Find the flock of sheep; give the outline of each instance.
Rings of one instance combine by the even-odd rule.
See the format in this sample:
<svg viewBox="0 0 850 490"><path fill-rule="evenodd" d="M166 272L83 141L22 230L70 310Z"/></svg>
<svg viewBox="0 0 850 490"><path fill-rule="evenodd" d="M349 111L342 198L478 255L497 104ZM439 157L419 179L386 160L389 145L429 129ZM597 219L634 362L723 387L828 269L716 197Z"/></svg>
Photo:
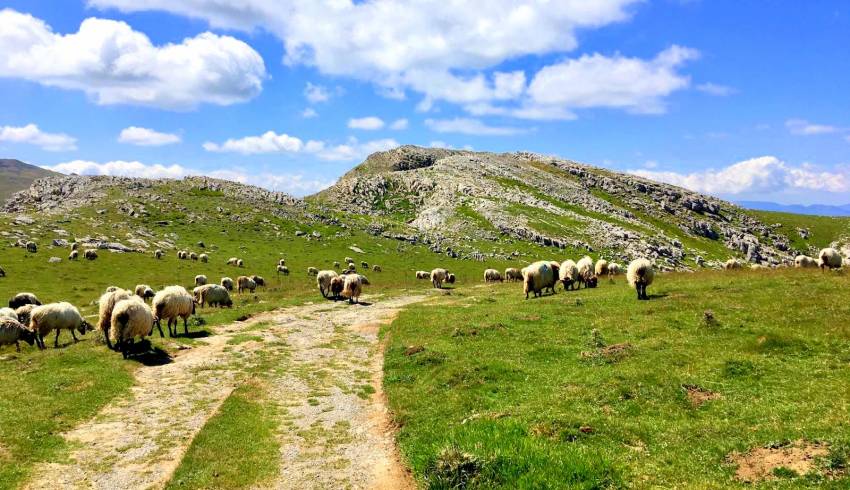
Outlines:
<svg viewBox="0 0 850 490"><path fill-rule="evenodd" d="M354 259L350 257L345 257L346 267L340 274L333 270L319 270L314 267L309 267L307 271L308 275L315 275L319 290L323 297L336 300L341 299L348 299L350 304L359 303L359 299L362 293L363 286L370 284L367 277L356 272L356 267ZM382 268L377 265L373 265L371 269L375 272L382 272ZM336 261L332 264L336 270L341 268L341 262ZM361 267L365 269L369 269L369 264L362 260Z"/></svg>

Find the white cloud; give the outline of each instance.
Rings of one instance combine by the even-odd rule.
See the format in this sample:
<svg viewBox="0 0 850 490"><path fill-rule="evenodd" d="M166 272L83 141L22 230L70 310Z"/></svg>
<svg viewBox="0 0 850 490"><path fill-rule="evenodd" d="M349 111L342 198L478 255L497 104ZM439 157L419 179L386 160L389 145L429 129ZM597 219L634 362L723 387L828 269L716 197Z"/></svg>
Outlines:
<svg viewBox="0 0 850 490"><path fill-rule="evenodd" d="M76 150L76 139L64 133L50 133L42 131L36 124L29 124L21 127L5 126L0 127L0 141L14 143L31 144L48 151L61 151Z"/></svg>
<svg viewBox="0 0 850 490"><path fill-rule="evenodd" d="M738 92L734 88L718 84L707 82L696 86L697 90L709 95L718 96L728 96L734 94Z"/></svg>
<svg viewBox="0 0 850 490"><path fill-rule="evenodd" d="M147 128L131 126L122 130L118 138L118 142L140 146L161 146L178 143L182 140L179 135L160 132Z"/></svg>
<svg viewBox="0 0 850 490"><path fill-rule="evenodd" d="M669 171L631 170L630 173L654 180L668 183L700 192L723 195L752 194L764 194L794 190L837 192L850 192L850 170L839 168L828 170L819 169L811 165L791 166L773 156L764 156L743 161L717 170L713 169L685 174Z"/></svg>
<svg viewBox="0 0 850 490"><path fill-rule="evenodd" d="M351 138L344 144L333 145L322 141L312 140L305 142L299 138L285 134L278 134L273 131L269 131L259 136L249 136L237 139L229 139L222 143L207 142L202 145L205 151L223 153L239 153L245 155L280 153L301 154L313 155L319 159L330 161L345 161L362 159L374 152L387 150L399 146L398 142L393 139L381 139L361 143L355 138Z"/></svg>
<svg viewBox="0 0 850 490"><path fill-rule="evenodd" d="M389 128L393 130L403 130L407 129L409 125L409 121L405 118L401 118L396 120L391 124L390 124Z"/></svg>
<svg viewBox="0 0 850 490"><path fill-rule="evenodd" d="M262 172L258 173L246 171L242 169L222 169L201 171L177 165L147 164L137 161L119 161L99 162L80 160L75 160L51 166L42 167L53 171L66 174L75 173L81 175L104 175L143 178L166 178L177 179L192 175L203 175L257 186L276 191L286 192L293 195L302 196L317 192L333 184L332 180L306 177L302 174L286 174Z"/></svg>
<svg viewBox="0 0 850 490"><path fill-rule="evenodd" d="M454 118L441 120L427 119L424 123L431 129L439 133L455 133L472 135L491 136L505 136L521 134L529 131L521 128L490 126L477 119L467 118Z"/></svg>
<svg viewBox="0 0 850 490"><path fill-rule="evenodd" d="M238 3L209 0L89 0L89 5L102 8L114 7L124 11L161 10L205 20L215 27L252 31L257 28L266 29L283 41L286 64L313 66L325 75L345 76L374 83L383 95L401 99L409 89L425 96L424 108L437 99L461 104L515 100L526 90L526 75L522 72L492 72L506 61L528 56L541 56L572 51L578 46L575 32L629 20L630 7L641 0L550 1L540 0L492 0L483 5L479 2L445 2L433 0L366 1L242 0Z"/></svg>
<svg viewBox="0 0 850 490"><path fill-rule="evenodd" d="M842 131L841 128L829 125L815 124L802 119L790 119L786 121L786 127L790 133L797 135L816 135L836 133Z"/></svg>
<svg viewBox="0 0 850 490"><path fill-rule="evenodd" d="M307 107L309 108L306 108L301 112L301 116L306 119L318 117L318 113L312 108Z"/></svg>
<svg viewBox="0 0 850 490"><path fill-rule="evenodd" d="M348 124L348 128L352 129L367 130L378 130L383 128L385 124L383 120L377 117L369 116L370 117L356 118L349 119Z"/></svg>
<svg viewBox="0 0 850 490"><path fill-rule="evenodd" d="M248 100L259 94L266 75L264 63L260 55L245 43L229 36L221 36L208 32L184 40L180 43L155 46L145 34L135 31L125 22L95 18L84 19L76 33L57 34L41 19L9 9L2 9L0 13L0 76L19 78L58 88L84 91L99 104L131 104L170 109L190 109L202 103L227 105Z"/></svg>
<svg viewBox="0 0 850 490"><path fill-rule="evenodd" d="M325 102L330 99L330 95L326 88L320 85L316 85L310 82L307 82L305 87L304 94L308 101L312 103L316 103Z"/></svg>

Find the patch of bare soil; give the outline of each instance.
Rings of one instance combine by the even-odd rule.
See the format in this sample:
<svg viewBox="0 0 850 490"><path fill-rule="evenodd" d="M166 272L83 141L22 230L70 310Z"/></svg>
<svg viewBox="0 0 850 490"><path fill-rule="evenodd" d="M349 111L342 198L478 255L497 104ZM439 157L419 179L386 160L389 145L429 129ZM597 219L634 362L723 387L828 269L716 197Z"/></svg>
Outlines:
<svg viewBox="0 0 850 490"><path fill-rule="evenodd" d="M632 351L633 347L630 343L617 343L598 348L594 350L581 352L581 357L585 359L600 359L609 362L616 362L622 359Z"/></svg>
<svg viewBox="0 0 850 490"><path fill-rule="evenodd" d="M782 468L792 471L799 475L805 475L817 469L817 460L824 457L829 453L829 444L800 440L793 442L754 448L745 453L733 453L728 456L727 461L738 466L734 477L741 482L752 483L776 478L775 470Z"/></svg>
<svg viewBox="0 0 850 490"><path fill-rule="evenodd" d="M715 392L705 388L695 385L683 385L682 387L686 392L687 397L689 401L694 408L697 408L707 402L722 398L722 396L719 392Z"/></svg>

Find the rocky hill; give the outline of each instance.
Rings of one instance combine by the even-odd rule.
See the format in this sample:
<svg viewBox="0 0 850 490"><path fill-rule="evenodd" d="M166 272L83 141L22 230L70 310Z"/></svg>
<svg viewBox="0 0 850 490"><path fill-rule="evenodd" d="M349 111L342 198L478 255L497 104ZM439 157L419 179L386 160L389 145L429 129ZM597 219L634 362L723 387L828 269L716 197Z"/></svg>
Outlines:
<svg viewBox="0 0 850 490"><path fill-rule="evenodd" d="M59 175L57 173L13 159L0 159L0 203L11 197L14 193L28 188L32 182L39 178Z"/></svg>
<svg viewBox="0 0 850 490"><path fill-rule="evenodd" d="M528 241L557 248L593 251L620 260L641 256L653 257L659 264L678 269L714 266L734 255L749 262L771 265L787 261L795 254L787 235L772 225L767 225L732 203L676 187L567 160L528 153L500 154L403 146L393 150L373 154L362 164L348 173L334 186L309 199L347 212L402 222L409 231L459 245L479 241Z"/></svg>

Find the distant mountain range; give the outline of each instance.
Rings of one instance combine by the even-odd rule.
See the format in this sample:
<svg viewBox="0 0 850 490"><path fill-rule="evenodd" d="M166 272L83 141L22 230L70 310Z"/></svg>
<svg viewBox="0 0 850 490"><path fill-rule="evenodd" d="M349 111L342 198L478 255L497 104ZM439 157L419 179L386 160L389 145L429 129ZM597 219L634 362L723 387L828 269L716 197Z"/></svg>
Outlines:
<svg viewBox="0 0 850 490"><path fill-rule="evenodd" d="M44 177L60 175L60 174L32 165L25 163L15 159L0 159L0 205L4 202L16 192L23 190L28 188L34 180Z"/></svg>
<svg viewBox="0 0 850 490"><path fill-rule="evenodd" d="M772 202L756 201L738 201L737 204L745 208L759 210L791 213L798 214L826 216L850 216L850 204L840 205L829 205L817 204L809 205L781 204Z"/></svg>

